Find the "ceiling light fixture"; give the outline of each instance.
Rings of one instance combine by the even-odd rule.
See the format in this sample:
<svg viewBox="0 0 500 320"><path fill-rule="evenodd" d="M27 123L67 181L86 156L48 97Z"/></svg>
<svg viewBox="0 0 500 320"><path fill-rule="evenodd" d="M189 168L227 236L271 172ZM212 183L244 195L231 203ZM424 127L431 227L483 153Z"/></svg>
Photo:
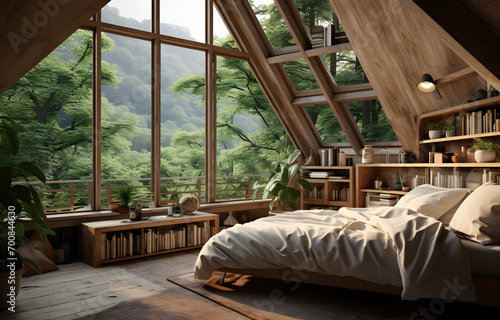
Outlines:
<svg viewBox="0 0 500 320"><path fill-rule="evenodd" d="M420 79L418 86L419 91L423 92L424 93L434 93L435 98L439 100L439 99L443 99L442 98L439 92L436 88L436 85L431 75L427 73L426 72Z"/></svg>

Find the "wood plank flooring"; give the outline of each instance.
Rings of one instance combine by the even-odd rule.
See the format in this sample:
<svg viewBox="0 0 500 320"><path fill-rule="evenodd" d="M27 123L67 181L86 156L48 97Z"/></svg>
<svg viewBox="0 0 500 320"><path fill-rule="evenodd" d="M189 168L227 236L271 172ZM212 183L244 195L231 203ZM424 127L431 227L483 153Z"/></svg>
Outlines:
<svg viewBox="0 0 500 320"><path fill-rule="evenodd" d="M247 319L246 317L167 281L168 277L187 273L192 271L199 249L183 252L164 255L146 259L140 259L94 268L78 261L67 265L59 265L61 270L22 278L20 294L16 298L16 313L6 310L0 311L0 318L6 320L29 319L172 319Z"/></svg>

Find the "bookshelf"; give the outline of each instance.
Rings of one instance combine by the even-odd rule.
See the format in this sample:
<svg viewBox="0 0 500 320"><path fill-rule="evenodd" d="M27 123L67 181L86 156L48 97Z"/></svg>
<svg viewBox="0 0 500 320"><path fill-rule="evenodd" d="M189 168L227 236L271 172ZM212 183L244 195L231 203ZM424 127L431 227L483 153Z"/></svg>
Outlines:
<svg viewBox="0 0 500 320"><path fill-rule="evenodd" d="M456 152L461 151L462 146L467 147L471 147L474 143L474 138L479 138L487 142L493 142L499 144L500 140L500 128L498 119L500 118L500 96L493 97L467 103L421 114L417 118L417 125L419 129L419 138L420 152L418 158L419 162L429 162L429 152L434 145L442 152ZM452 118L455 120L455 131L453 137L446 137L435 139L429 139L424 127L430 123ZM478 123L474 127L473 131L470 123Z"/></svg>
<svg viewBox="0 0 500 320"><path fill-rule="evenodd" d="M400 174L403 185L408 186L412 189L416 186L426 183L442 187L452 188L457 187L465 187L474 189L489 179L490 175L496 179L495 174L500 175L500 162L493 162L489 163L443 163L439 164L429 163L420 163L402 164L398 163L378 164L356 164L356 207L365 207L371 204L371 198L375 198L380 196L380 194L388 194L397 195L398 197L403 196L406 192L391 189L395 181L396 172ZM383 182L383 189L373 189L374 182L377 178Z"/></svg>
<svg viewBox="0 0 500 320"><path fill-rule="evenodd" d="M134 222L128 219L90 222L80 224L80 259L94 267L99 267L104 264L185 250L201 247L211 236L219 232L219 215L197 212L195 214L178 217L162 216L153 216L146 220Z"/></svg>
<svg viewBox="0 0 500 320"><path fill-rule="evenodd" d="M354 174L354 166L304 166L300 168L310 171L312 175L317 174L318 178L309 177L305 179L312 185L313 190L309 191L302 188L301 197L301 209L329 208L336 209L340 207L353 207L355 203ZM322 174L327 174L322 178Z"/></svg>

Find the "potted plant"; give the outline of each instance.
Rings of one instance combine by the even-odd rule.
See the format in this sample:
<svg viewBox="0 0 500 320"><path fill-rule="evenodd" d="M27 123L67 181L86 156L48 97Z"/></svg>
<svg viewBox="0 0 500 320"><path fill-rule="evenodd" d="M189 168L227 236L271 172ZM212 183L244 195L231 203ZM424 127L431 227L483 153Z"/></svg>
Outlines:
<svg viewBox="0 0 500 320"><path fill-rule="evenodd" d="M21 256L15 250L29 240L25 234L25 225L29 225L39 232L42 245L45 245L46 234L55 235L53 231L46 227L46 217L43 206L35 189L28 182L28 178L34 177L43 183L47 182L43 172L32 162L20 162L15 158L20 148L18 134L27 130L8 116L0 116L0 135L1 139L0 150L0 284L2 298L0 309L9 306L4 299L8 294L12 293L11 286L15 287L15 296L19 292L21 276L24 269L24 262L33 267L38 273L40 270L34 261ZM14 177L24 176L25 184L13 184ZM9 284L8 278L15 273L15 284Z"/></svg>
<svg viewBox="0 0 500 320"><path fill-rule="evenodd" d="M131 211L130 210L129 204L132 202L132 198L135 193L134 189L130 187L126 187L128 188L123 188L119 189L117 196L120 202L119 209L118 207L118 212L121 214L127 214Z"/></svg>
<svg viewBox="0 0 500 320"><path fill-rule="evenodd" d="M451 137L453 136L453 132L455 129L455 121L452 119L447 119L449 120L445 120L441 121L441 127L442 131L444 131L446 137Z"/></svg>
<svg viewBox="0 0 500 320"><path fill-rule="evenodd" d="M426 125L426 132L428 132L430 140L431 139L436 139L441 137L442 135L442 123L440 122L431 122Z"/></svg>
<svg viewBox="0 0 500 320"><path fill-rule="evenodd" d="M491 162L495 161L496 157L496 153L495 148L498 146L495 144L490 142L486 142L479 138L474 138L475 142L475 145L468 149L468 151L473 152L475 152L474 157L476 161L476 162L480 163L485 162Z"/></svg>
<svg viewBox="0 0 500 320"><path fill-rule="evenodd" d="M299 163L294 163L300 154L300 150L295 150L286 160L274 162L276 167L267 184L261 184L255 183L253 197L254 201L259 192L263 189L262 198L264 200L271 196L271 201L269 207L271 211L277 202L280 211L284 211L287 207L295 210L295 203L300 195L300 190L296 190L296 186L290 186L291 182L296 180L299 184L307 190L311 191L312 187L309 182L302 178L300 174L300 167Z"/></svg>
<svg viewBox="0 0 500 320"><path fill-rule="evenodd" d="M396 190L401 191L403 186L402 185L401 177L400 176L399 172L397 172L395 178L395 183L393 187L395 191Z"/></svg>

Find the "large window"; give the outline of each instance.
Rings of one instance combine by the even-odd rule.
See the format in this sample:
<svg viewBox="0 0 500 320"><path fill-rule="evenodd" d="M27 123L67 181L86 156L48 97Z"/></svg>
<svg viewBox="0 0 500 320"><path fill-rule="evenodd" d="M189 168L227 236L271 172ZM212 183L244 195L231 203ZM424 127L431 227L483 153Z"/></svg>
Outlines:
<svg viewBox="0 0 500 320"><path fill-rule="evenodd" d="M7 115L23 125L28 130L20 135L21 148L17 158L19 161L30 160L45 172L48 181L47 185L37 184L33 186L39 190L45 190L41 199L48 212L70 211L82 209L89 209L91 200L89 190L92 186L92 32L79 30L65 41L61 46L49 55L8 90L0 96L0 115ZM23 177L19 176L16 180L21 181Z"/></svg>
<svg viewBox="0 0 500 320"><path fill-rule="evenodd" d="M206 144L205 133L206 126L205 89L205 52L173 46L162 44L161 101L161 197L162 201L174 201L179 199L184 195L193 194L198 196L202 202L206 202L205 187L205 148Z"/></svg>
<svg viewBox="0 0 500 320"><path fill-rule="evenodd" d="M250 187L254 182L267 179L272 169L272 162L280 158L285 153L290 152L291 143L288 139L282 126L252 73L246 61L218 56L217 61L216 83L217 101L217 178L218 186L216 195L218 200L233 199L244 199L250 197Z"/></svg>
<svg viewBox="0 0 500 320"><path fill-rule="evenodd" d="M119 188L131 187L135 189L137 193L151 192L151 103L151 42L112 34L103 34L101 40L106 51L102 53L102 63L103 67L101 71L102 86L101 107L101 199L103 206L107 205L108 201L116 197Z"/></svg>

